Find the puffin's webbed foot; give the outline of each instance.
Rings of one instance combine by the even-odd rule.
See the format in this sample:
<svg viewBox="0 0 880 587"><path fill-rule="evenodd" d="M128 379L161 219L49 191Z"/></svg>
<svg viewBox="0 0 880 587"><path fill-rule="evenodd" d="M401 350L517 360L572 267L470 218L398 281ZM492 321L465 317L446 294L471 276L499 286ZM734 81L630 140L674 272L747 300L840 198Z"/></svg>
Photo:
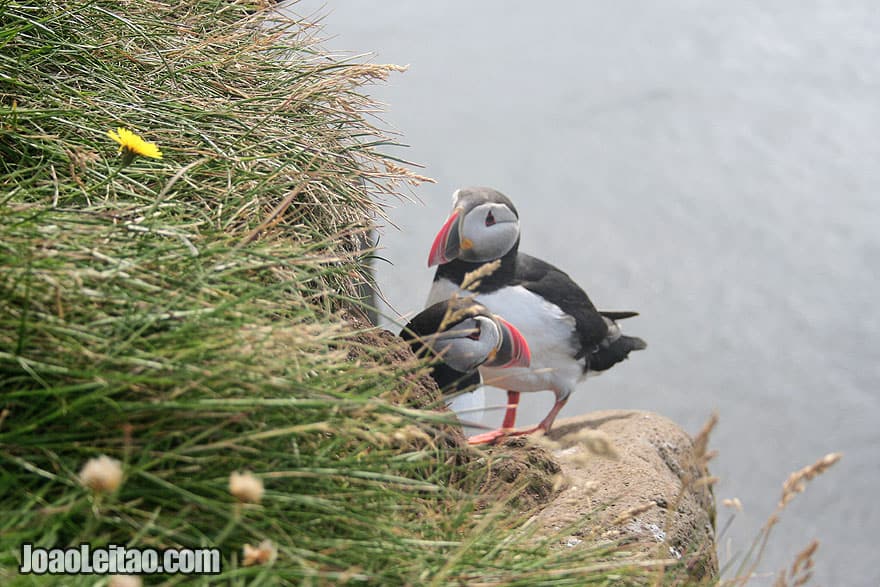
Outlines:
<svg viewBox="0 0 880 587"><path fill-rule="evenodd" d="M528 435L535 433L539 431L544 432L544 428L540 425L535 427L521 430L509 428L502 428L473 436L468 438L468 444L472 445L489 444L495 444L504 438Z"/></svg>
<svg viewBox="0 0 880 587"><path fill-rule="evenodd" d="M503 438L510 435L515 430L511 429L501 428L472 436L467 439L469 445L494 444Z"/></svg>

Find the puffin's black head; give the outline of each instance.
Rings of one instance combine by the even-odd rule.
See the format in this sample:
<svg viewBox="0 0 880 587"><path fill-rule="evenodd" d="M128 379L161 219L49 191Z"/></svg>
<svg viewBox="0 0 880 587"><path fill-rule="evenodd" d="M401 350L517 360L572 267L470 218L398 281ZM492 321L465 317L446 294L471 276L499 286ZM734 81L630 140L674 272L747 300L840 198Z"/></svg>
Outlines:
<svg viewBox="0 0 880 587"><path fill-rule="evenodd" d="M515 207L506 196L494 189L485 187L470 187L457 190L453 195L453 211L435 238L429 255L428 266L447 263L455 259L476 263L492 261L503 256L514 247L520 236L519 218Z"/></svg>
<svg viewBox="0 0 880 587"><path fill-rule="evenodd" d="M515 327L502 318L489 312L486 308L470 299L458 298L437 303L424 310L411 321L401 334L405 339L409 339L415 350L426 347L450 367L462 373L468 373L476 370L481 365L496 367L527 367L530 361L530 350L524 337Z"/></svg>

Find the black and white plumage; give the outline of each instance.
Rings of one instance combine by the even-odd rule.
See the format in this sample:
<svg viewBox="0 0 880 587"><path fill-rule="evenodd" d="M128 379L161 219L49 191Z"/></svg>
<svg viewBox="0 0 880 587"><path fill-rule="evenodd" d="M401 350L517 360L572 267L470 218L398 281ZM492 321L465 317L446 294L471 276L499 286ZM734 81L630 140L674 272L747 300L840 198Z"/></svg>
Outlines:
<svg viewBox="0 0 880 587"><path fill-rule="evenodd" d="M431 305L416 316L404 327L400 334L417 356L426 357L432 362L431 375L444 395L473 390L482 383L478 368L482 365L490 365L494 368L527 367L530 361L530 351L526 340L516 328L504 319L491 313L471 298L455 297Z"/></svg>
<svg viewBox="0 0 880 587"><path fill-rule="evenodd" d="M453 195L453 212L436 237L429 256L429 266L439 265L428 300L429 305L462 293L459 287L465 275L488 262L500 259L500 266L490 275L483 277L474 291L478 302L498 314L514 317L522 333L529 341L532 357L530 366L501 372L486 366L480 369L485 383L508 390L508 408L501 430L474 437L473 442L491 442L505 435L527 433L540 429L549 430L556 416L576 387L588 374L604 371L626 358L631 351L645 349L646 343L639 338L623 335L616 321L637 315L637 312L605 312L597 310L585 292L565 273L547 262L518 251L520 232L519 216L513 204L506 196L491 188L468 188L459 190ZM554 407L536 428L524 431L512 431L520 392L542 391L551 389L557 397Z"/></svg>

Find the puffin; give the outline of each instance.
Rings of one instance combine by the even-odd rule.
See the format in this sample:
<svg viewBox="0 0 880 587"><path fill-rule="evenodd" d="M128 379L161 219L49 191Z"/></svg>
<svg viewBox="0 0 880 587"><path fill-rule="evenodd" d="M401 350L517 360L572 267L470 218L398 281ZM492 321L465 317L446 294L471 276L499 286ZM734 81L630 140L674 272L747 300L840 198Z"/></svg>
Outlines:
<svg viewBox="0 0 880 587"><path fill-rule="evenodd" d="M622 334L618 321L638 315L635 311L599 311L586 294L567 274L550 263L519 251L520 233L519 215L512 201L499 191L488 187L470 187L456 190L453 195L453 210L435 237L429 253L428 267L438 266L428 298L427 305L467 293L474 295L477 302L495 313L513 319L531 347L531 361L529 367L514 367L502 371L486 363L479 369L486 384L507 390L508 402L501 428L471 437L471 444L493 443L504 437L550 430L557 415L567 402L576 385L588 376L601 373L627 358L630 352L647 348L642 338ZM553 391L556 403L537 426L523 430L514 429L517 408L521 392ZM465 293L460 287L465 275L496 259L500 263L490 275L485 275Z"/></svg>
<svg viewBox="0 0 880 587"><path fill-rule="evenodd" d="M432 364L430 374L445 397L475 390L483 382L478 369L482 364L499 370L513 367L526 368L530 363L530 349L526 340L517 328L501 317L490 312L471 297L454 296L431 305L419 313L402 329L399 336L407 342L416 356L428 359Z"/></svg>

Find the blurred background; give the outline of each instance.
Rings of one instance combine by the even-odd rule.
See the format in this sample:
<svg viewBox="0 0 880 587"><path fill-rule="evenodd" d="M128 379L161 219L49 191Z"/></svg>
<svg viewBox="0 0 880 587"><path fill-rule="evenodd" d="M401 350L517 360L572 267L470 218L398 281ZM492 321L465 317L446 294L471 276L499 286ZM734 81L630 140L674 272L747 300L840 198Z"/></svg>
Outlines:
<svg viewBox="0 0 880 587"><path fill-rule="evenodd" d="M409 2L402 0L302 1L285 10L304 16L324 15L324 46L339 53L368 54L362 60L410 65L409 71L375 87L374 97L387 104L386 120L410 148L391 149L402 158L426 164L425 174L438 181L415 190L422 203L403 203L388 212L394 225L381 229L378 281L389 303L383 323L389 327L422 309L434 273L425 266L430 243L450 209L450 196L457 187L481 184L499 189L514 201L521 214L522 250L548 260L569 273L602 309L640 310L641 317L624 322L625 331L647 339L650 347L606 374L580 385L561 417L612 407L659 411L695 433L714 410L721 418L712 440L720 530L734 513L720 506L721 499L739 497L744 507L718 542L722 563L744 552L775 507L788 474L835 450L845 458L788 507L769 545L758 584L767 583L814 537L821 541L815 579L824 585L880 585L875 532L880 523L876 496L880 485L880 315L876 302L880 289L880 137L880 11L874 1L699 2L694 0L544 3L500 1ZM518 425L537 423L553 403L552 393L524 394ZM485 422L497 425L502 414L493 411ZM500 391L489 402L504 403Z"/></svg>

